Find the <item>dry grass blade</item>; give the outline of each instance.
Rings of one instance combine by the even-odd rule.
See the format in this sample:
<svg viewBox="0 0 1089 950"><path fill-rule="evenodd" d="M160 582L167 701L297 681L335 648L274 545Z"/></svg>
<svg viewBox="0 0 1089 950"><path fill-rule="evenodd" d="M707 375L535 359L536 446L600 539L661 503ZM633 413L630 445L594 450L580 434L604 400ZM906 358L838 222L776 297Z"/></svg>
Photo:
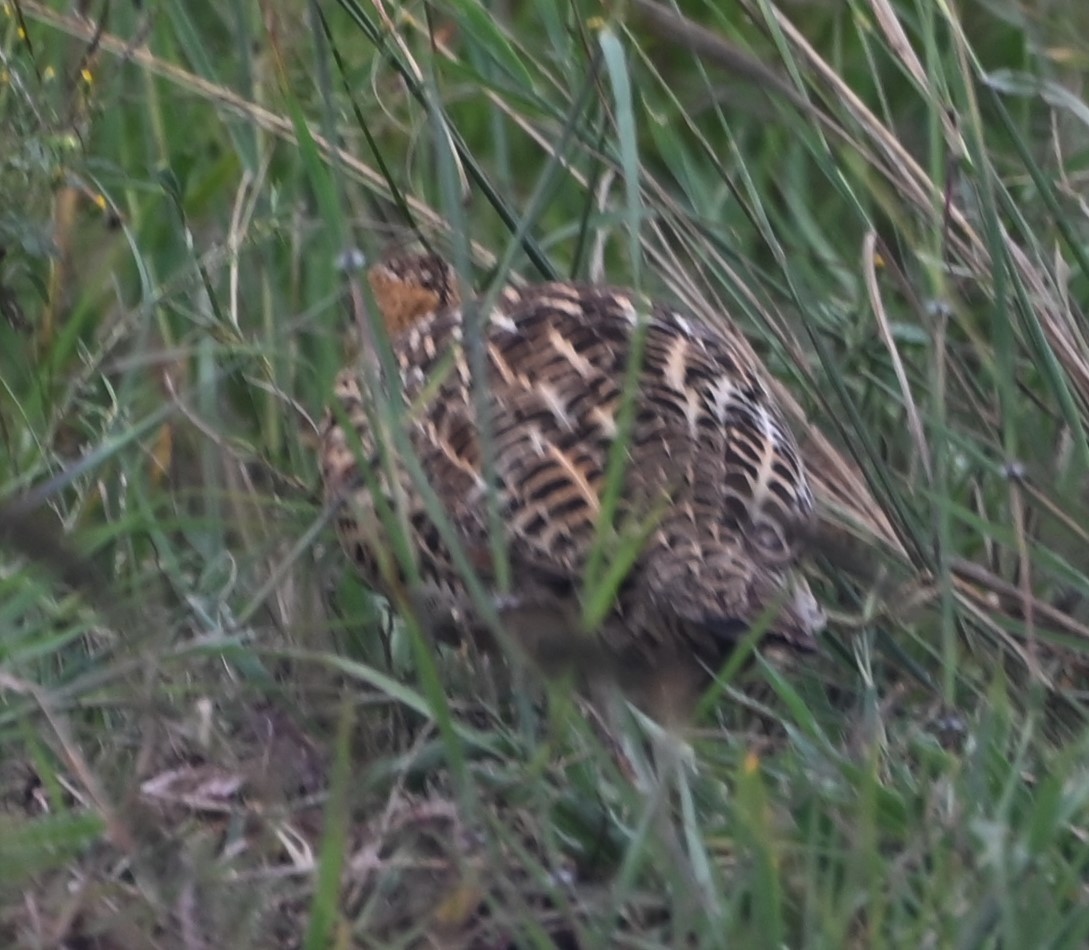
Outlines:
<svg viewBox="0 0 1089 950"><path fill-rule="evenodd" d="M876 233L869 231L864 242L862 268L871 305L881 336L893 366L904 407L907 413L909 426L917 455L923 466L928 482L933 483L933 473L930 450L928 446L921 417L909 383L903 361L895 343L876 279Z"/></svg>
<svg viewBox="0 0 1089 950"><path fill-rule="evenodd" d="M802 408L782 383L772 380L773 389L792 422L804 434L802 450L818 501L818 511L821 521L820 528L829 538L856 539L866 545L876 544L907 563L908 555L885 511L872 495L865 477L857 465L816 427L810 424Z"/></svg>
<svg viewBox="0 0 1089 950"><path fill-rule="evenodd" d="M993 613L997 611L1023 622L1025 609L1029 610L1040 620L1053 626L1057 630L1089 643L1089 627L1046 601L1034 595L1026 595L1024 588L1003 579L983 566L963 560L957 560L952 565L959 594L966 597L983 610Z"/></svg>
<svg viewBox="0 0 1089 950"><path fill-rule="evenodd" d="M1030 301L1045 331L1053 352L1078 393L1083 421L1089 423L1089 339L1085 334L1086 321L1084 314L1079 314L1065 289L1054 285L1043 268L1034 265L1026 252L1004 230L1003 237L1005 249L1032 296ZM1056 269L1060 272L1066 270L1066 266Z"/></svg>

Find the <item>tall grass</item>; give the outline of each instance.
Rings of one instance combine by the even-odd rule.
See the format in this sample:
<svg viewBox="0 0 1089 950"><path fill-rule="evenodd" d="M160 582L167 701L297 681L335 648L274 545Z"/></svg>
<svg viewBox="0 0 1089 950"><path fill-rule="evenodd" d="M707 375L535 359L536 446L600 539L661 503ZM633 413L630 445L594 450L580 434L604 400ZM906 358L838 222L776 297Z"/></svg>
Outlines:
<svg viewBox="0 0 1089 950"><path fill-rule="evenodd" d="M1086 940L1086 640L1089 363L1084 202L1086 16L1081 5L851 3L834 5L505 3L115 3L76 14L61 4L8 0L0 14L0 542L0 931L6 944L381 946L1083 946ZM345 253L359 246L367 257L414 236L441 248L485 294L509 280L567 276L632 285L742 327L777 379L812 467L823 514L809 569L834 618L819 659L728 670L689 731L695 765L661 773L632 741L621 757L591 712L558 687L513 688L498 661L439 650L352 578L329 528L315 467L315 424L355 334Z"/></svg>

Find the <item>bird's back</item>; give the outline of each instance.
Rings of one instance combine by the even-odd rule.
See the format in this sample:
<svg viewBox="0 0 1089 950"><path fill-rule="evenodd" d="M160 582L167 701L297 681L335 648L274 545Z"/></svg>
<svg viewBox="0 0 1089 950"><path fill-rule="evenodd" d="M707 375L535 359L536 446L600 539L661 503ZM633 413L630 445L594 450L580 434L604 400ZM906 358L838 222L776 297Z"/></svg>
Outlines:
<svg viewBox="0 0 1089 950"><path fill-rule="evenodd" d="M486 373L475 396L471 356L464 344L467 308L455 305L430 314L394 337L409 441L471 562L487 582L491 576L485 456L476 398L487 406L496 495L515 595L533 602L551 597L568 609L584 597L583 583L592 551L604 552L606 564L639 547L595 636L611 655L653 668L665 656L688 656L713 668L754 623L766 622L769 632L800 647L810 647L824 620L803 579L795 574L800 537L813 519L813 500L795 444L743 340L627 290L554 282L504 293L483 320ZM323 472L330 495L354 487L340 523L342 536L369 581L382 589L390 575L377 564L388 546L371 492L361 481L352 444L358 440L381 494L402 508L413 537L423 578L457 605L453 614L472 625L460 575L407 469L398 467L396 492L384 478L358 372L350 371L338 380L338 401L356 436L351 437L331 418L324 433ZM617 450L621 467L616 506L607 521L607 475ZM574 622L579 610L564 610L565 623ZM639 359L639 372L629 381L632 358ZM630 427L616 450L627 417Z"/></svg>

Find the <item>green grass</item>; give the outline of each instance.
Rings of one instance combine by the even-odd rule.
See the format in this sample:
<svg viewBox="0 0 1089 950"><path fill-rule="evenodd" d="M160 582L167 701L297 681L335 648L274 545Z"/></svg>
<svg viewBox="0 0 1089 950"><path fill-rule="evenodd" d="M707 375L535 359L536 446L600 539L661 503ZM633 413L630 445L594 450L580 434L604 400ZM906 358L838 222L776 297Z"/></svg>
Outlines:
<svg viewBox="0 0 1089 950"><path fill-rule="evenodd" d="M1082 947L1089 938L1089 740L1085 704L1089 618L1089 350L1084 192L1089 147L1082 79L1089 55L1085 5L961 4L959 21L937 3L683 4L683 14L640 0L625 5L435 3L113 3L76 18L67 5L7 0L0 15L0 940L5 946ZM832 455L822 497L871 516L847 533L830 510L811 558L814 589L835 615L819 658L787 663L763 654L709 695L691 732L696 769L651 767L634 742L627 772L595 718L563 690L428 644L350 576L327 522L314 459L314 432L353 331L340 255L357 245L369 256L416 233L441 248L485 291L508 279L566 275L632 285L740 324ZM615 540L603 536L596 580L606 588Z"/></svg>

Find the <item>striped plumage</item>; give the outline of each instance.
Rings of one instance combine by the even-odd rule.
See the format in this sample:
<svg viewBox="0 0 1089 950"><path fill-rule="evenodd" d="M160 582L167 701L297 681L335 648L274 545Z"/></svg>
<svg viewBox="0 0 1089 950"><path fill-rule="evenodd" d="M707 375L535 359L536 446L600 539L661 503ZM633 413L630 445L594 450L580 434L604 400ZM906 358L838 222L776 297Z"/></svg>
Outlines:
<svg viewBox="0 0 1089 950"><path fill-rule="evenodd" d="M487 392L499 507L513 588L495 599L508 634L542 662L552 655L598 660L636 673L681 666L714 670L755 622L767 623L768 634L800 649L812 648L825 619L797 568L799 543L813 520L813 498L797 447L743 338L630 291L571 283L548 283L503 291L486 319ZM406 403L402 420L412 447L463 548L486 586L493 580L482 452L475 411L469 355L462 344L463 317L451 271L439 257L405 256L371 268L369 278L390 333ZM397 494L385 478L362 370L353 366L339 375L334 395L340 407L327 415L322 428L321 469L329 501L342 502L336 523L343 543L369 585L390 594L401 576L373 497L357 464L361 458L392 509L400 505L411 531L423 588L410 594L436 637L486 639L460 576L407 468L396 465ZM581 584L598 533L604 486L637 325L645 326L643 357L633 402L633 422L612 539L642 537L642 547L598 630L579 632Z"/></svg>

